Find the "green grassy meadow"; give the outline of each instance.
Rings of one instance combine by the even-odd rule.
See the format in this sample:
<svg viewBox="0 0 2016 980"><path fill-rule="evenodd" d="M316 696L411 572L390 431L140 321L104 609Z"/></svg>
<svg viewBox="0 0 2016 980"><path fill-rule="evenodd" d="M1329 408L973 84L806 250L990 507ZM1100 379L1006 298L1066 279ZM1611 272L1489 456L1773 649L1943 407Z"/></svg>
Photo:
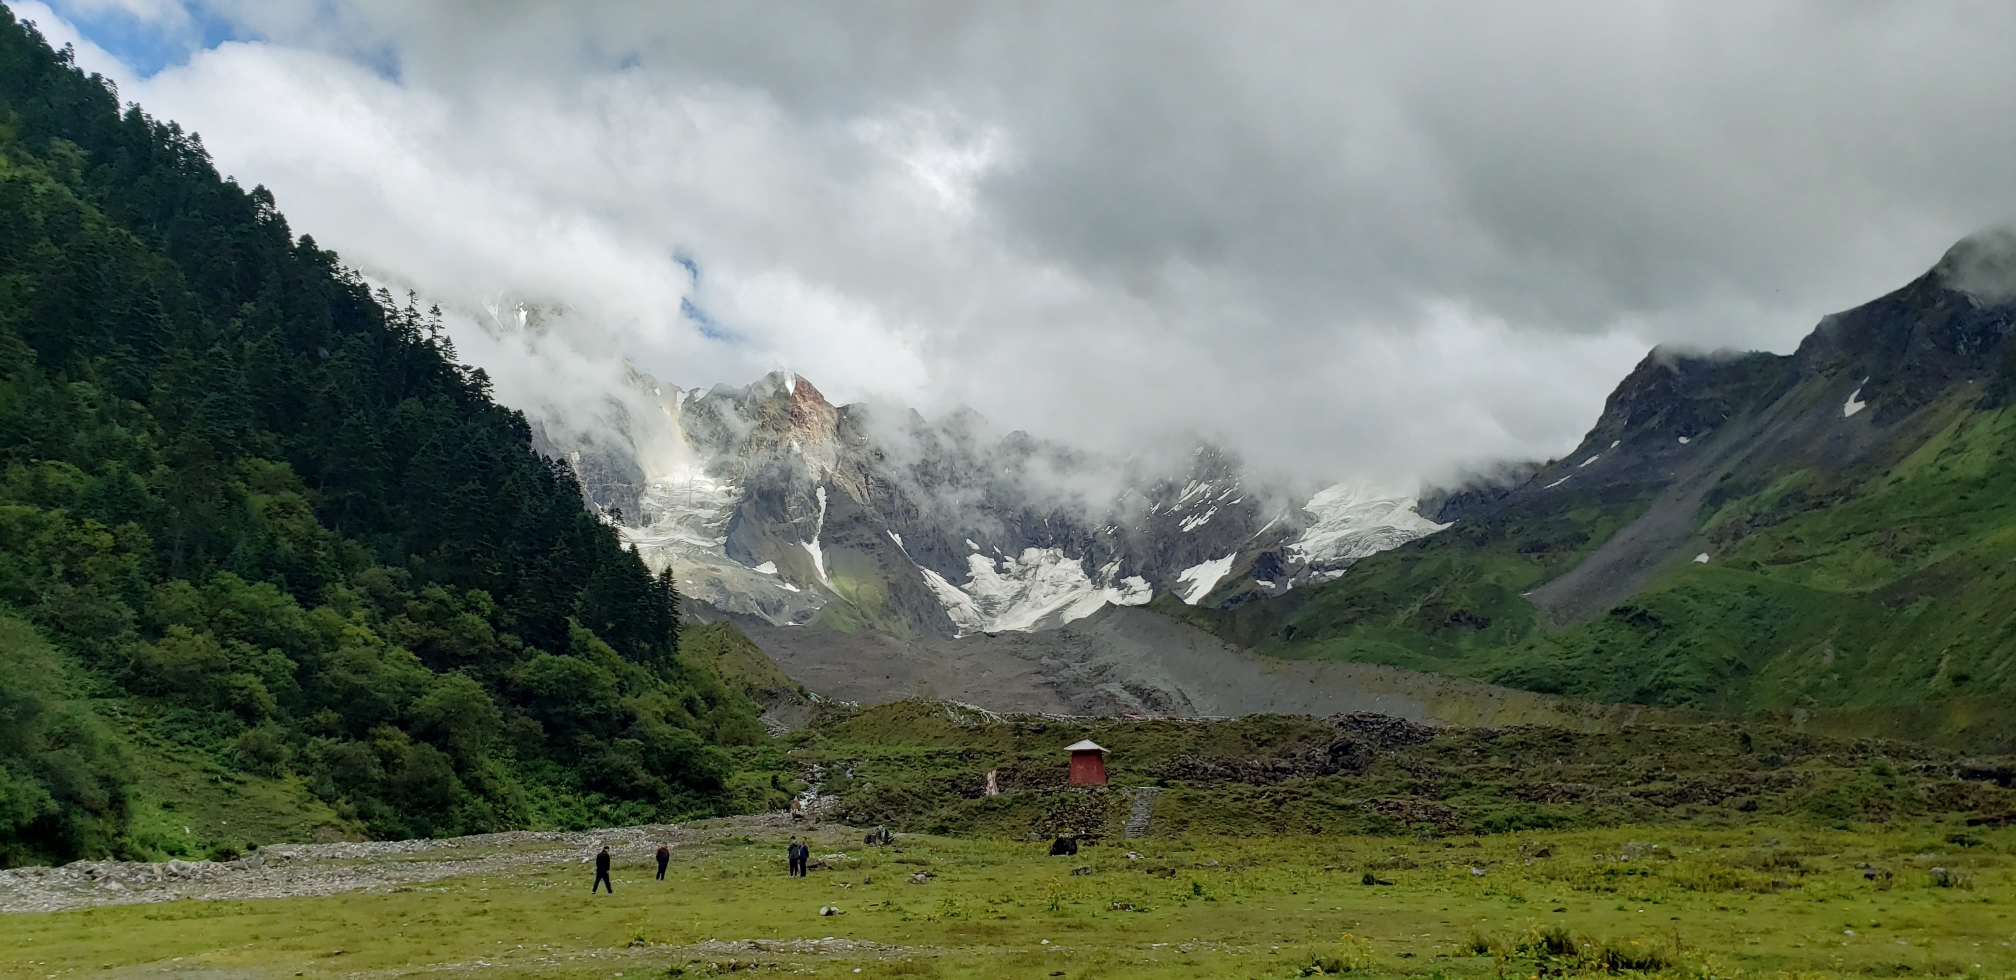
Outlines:
<svg viewBox="0 0 2016 980"><path fill-rule="evenodd" d="M317 898L151 904L0 918L0 977L25 980L163 972L190 977L382 977L440 973L546 977L685 977L748 970L842 977L1282 977L1341 971L1383 976L1494 978L1633 972L1695 977L2016 976L2015 829L1968 829L1958 821L1833 829L1769 820L1736 829L1641 827L1432 840L1325 836L1151 838L1086 847L1079 856L1051 858L1037 842L904 836L895 849L863 850L853 832L833 826L819 834L815 854L846 853L802 881L784 877L781 830L679 848L667 882L653 882L646 861L619 862L615 895L590 896L585 865L547 865L424 886ZM837 905L845 914L821 918L820 905Z"/></svg>

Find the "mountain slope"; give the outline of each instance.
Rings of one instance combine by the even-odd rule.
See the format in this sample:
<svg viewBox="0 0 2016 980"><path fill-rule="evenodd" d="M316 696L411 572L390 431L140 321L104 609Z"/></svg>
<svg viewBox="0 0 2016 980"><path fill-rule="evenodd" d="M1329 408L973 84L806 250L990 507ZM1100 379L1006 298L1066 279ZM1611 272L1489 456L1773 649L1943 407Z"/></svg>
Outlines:
<svg viewBox="0 0 2016 980"><path fill-rule="evenodd" d="M1329 586L1229 610L1166 610L1276 655L1378 662L1462 674L1540 691L1741 714L1769 713L1834 725L2011 744L2016 737L2016 561L2016 473L2009 402L2016 385L2015 237L1991 231L1959 243L1926 275L1881 299L1824 320L1793 355L1685 356L1656 351L1621 384L1581 447L1509 490L1451 495L1439 517L1458 521L1451 530L1366 559Z"/></svg>
<svg viewBox="0 0 2016 980"><path fill-rule="evenodd" d="M728 756L714 742L760 738L751 704L676 658L674 591L587 512L570 469L535 456L525 418L493 402L485 375L459 365L431 315L374 293L305 235L296 239L267 192L220 179L195 137L119 103L108 82L83 75L28 27L0 11L0 665L0 864L114 854L151 857L236 850L264 833L410 836L715 811L725 805Z"/></svg>

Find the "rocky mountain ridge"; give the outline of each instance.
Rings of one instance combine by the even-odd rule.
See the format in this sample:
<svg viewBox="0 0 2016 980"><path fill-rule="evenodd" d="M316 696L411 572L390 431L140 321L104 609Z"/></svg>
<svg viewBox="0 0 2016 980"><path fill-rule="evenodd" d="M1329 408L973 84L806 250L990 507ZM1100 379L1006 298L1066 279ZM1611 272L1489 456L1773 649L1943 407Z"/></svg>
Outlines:
<svg viewBox="0 0 2016 980"><path fill-rule="evenodd" d="M1413 497L1374 494L1340 484L1306 497L1246 473L1236 456L1204 444L1175 466L1108 458L1017 432L999 435L970 410L932 421L913 411L829 402L807 377L776 371L747 386L683 390L632 369L626 390L591 422L533 416L541 450L570 462L589 501L654 568L672 567L683 596L717 611L774 625L858 629L916 638L1053 629L1106 607L1147 604L1156 594L1203 602L1230 576L1251 576L1248 591L1270 595L1333 578L1352 562L1440 528L1416 513Z"/></svg>

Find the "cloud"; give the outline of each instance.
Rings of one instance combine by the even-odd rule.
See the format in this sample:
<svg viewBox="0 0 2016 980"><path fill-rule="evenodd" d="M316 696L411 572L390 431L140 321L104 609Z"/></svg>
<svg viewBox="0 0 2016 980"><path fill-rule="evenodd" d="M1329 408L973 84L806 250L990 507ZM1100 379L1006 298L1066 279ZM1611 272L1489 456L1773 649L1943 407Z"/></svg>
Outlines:
<svg viewBox="0 0 2016 980"><path fill-rule="evenodd" d="M1118 452L1192 431L1221 439L1256 463L1300 476L1402 483L1491 459L1559 454L1578 439L1617 380L1655 343L1789 350L1821 315L1871 298L1920 273L1960 235L2016 215L2014 128L2016 9L1994 4L1553 4L1452 9L1430 5L1215 5L713 4L205 0L189 16L230 23L233 37L149 76L119 75L124 95L201 132L223 170L272 187L293 224L384 280L409 284L476 324L486 303L524 300L569 311L557 342L588 362L637 364L677 384L743 383L776 366L803 372L836 400L893 400L936 413L969 404L999 427ZM492 365L507 400L540 392L536 365ZM526 358L524 345L467 343L469 357Z"/></svg>

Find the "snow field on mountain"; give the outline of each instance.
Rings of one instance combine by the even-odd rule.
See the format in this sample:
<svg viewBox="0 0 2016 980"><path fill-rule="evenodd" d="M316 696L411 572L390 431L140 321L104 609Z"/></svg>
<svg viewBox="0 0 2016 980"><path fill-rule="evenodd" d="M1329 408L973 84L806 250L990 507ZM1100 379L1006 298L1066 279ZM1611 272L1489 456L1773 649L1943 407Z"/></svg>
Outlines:
<svg viewBox="0 0 2016 980"><path fill-rule="evenodd" d="M968 555L970 581L963 587L952 584L936 571L920 567L921 574L961 633L1020 631L1052 628L1090 615L1106 605L1140 605L1153 596L1148 583L1135 575L1113 582L1117 561L1101 569L1100 583L1087 573L1083 561L1066 556L1060 548L1026 548L1020 556L994 559L979 553Z"/></svg>
<svg viewBox="0 0 2016 980"><path fill-rule="evenodd" d="M1204 562L1183 570L1177 577L1178 583L1187 583L1178 590L1179 596L1186 604L1194 605L1210 592L1227 573L1237 556L1236 552L1222 558Z"/></svg>

